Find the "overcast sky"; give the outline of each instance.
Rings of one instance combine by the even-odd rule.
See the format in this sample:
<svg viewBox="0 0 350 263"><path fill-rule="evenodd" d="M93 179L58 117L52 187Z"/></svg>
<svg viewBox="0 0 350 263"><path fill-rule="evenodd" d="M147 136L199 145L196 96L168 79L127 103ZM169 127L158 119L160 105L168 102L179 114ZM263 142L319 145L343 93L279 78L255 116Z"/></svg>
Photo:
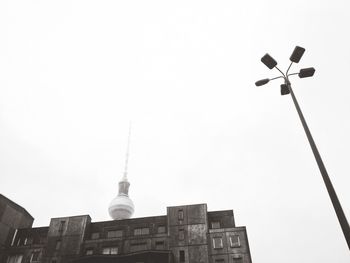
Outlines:
<svg viewBox="0 0 350 263"><path fill-rule="evenodd" d="M314 78L292 80L293 87L348 219L350 219L349 163L350 133L350 97L349 74L350 70L349 1L296 0L292 1L163 1L26 1L2 0L0 7L0 192L27 209L35 217L34 226L48 226L51 217L89 214L93 221L109 220L108 205L117 193L118 183L123 173L129 119L133 122L129 166L130 195L135 205L135 217L166 215L166 207L185 204L207 203L209 211L233 208L237 225L247 228L253 262L286 263L302 262L341 263L349 262L350 255L325 187L290 96L280 96L279 80L262 87L255 87L254 82L259 79L278 75L278 71L270 71L259 60L267 51L278 61L281 68L286 70L290 55L296 45L307 48L303 58L292 70L313 66L317 69Z"/></svg>

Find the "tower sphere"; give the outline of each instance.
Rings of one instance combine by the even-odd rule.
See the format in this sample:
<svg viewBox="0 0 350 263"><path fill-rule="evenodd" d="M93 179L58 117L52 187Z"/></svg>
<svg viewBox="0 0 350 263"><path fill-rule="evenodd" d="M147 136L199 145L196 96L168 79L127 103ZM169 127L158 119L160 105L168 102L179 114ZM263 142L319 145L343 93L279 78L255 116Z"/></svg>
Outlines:
<svg viewBox="0 0 350 263"><path fill-rule="evenodd" d="M119 182L119 192L117 196L112 200L109 206L109 213L112 218L112 219L117 220L128 219L133 215L134 209L134 205L132 201L129 197L128 195L128 191L130 184L127 180L126 176L124 176L122 180L122 181Z"/></svg>

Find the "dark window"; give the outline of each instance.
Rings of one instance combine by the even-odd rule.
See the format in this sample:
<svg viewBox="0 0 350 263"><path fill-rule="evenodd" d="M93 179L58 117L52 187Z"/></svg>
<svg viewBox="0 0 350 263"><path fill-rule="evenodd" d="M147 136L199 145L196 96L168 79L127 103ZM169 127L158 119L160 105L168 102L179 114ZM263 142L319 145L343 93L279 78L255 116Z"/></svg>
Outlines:
<svg viewBox="0 0 350 263"><path fill-rule="evenodd" d="M181 262L185 262L185 251L184 250L180 250L179 253L179 261Z"/></svg>
<svg viewBox="0 0 350 263"><path fill-rule="evenodd" d="M157 232L160 233L165 233L166 231L166 230L165 226L158 226Z"/></svg>
<svg viewBox="0 0 350 263"><path fill-rule="evenodd" d="M40 245L41 244L46 243L47 238L45 237L40 237L39 240Z"/></svg>
<svg viewBox="0 0 350 263"><path fill-rule="evenodd" d="M64 221L60 221L59 230L58 230L60 233L63 232L64 227L66 222Z"/></svg>
<svg viewBox="0 0 350 263"><path fill-rule="evenodd" d="M56 250L60 249L61 245L61 240L57 240L56 243L55 248Z"/></svg>
<svg viewBox="0 0 350 263"><path fill-rule="evenodd" d="M230 236L230 247L240 247L241 245L239 235L234 235Z"/></svg>
<svg viewBox="0 0 350 263"><path fill-rule="evenodd" d="M86 249L85 255L93 255L93 249L91 248L87 248L89 249Z"/></svg>
<svg viewBox="0 0 350 263"><path fill-rule="evenodd" d="M27 241L27 245L29 245L33 244L33 238L28 238Z"/></svg>
<svg viewBox="0 0 350 263"><path fill-rule="evenodd" d="M39 259L40 251L34 251L31 256L30 262L35 262L39 261Z"/></svg>
<svg viewBox="0 0 350 263"><path fill-rule="evenodd" d="M110 238L122 237L123 233L123 231L121 230L114 230L112 231L108 231L107 233L107 237Z"/></svg>
<svg viewBox="0 0 350 263"><path fill-rule="evenodd" d="M178 220L184 220L184 211L183 210L179 210L178 213Z"/></svg>
<svg viewBox="0 0 350 263"><path fill-rule="evenodd" d="M243 259L241 255L234 255L233 258L232 257L234 263L243 263Z"/></svg>
<svg viewBox="0 0 350 263"><path fill-rule="evenodd" d="M91 239L99 239L100 236L98 232L93 233L91 235Z"/></svg>
<svg viewBox="0 0 350 263"><path fill-rule="evenodd" d="M165 242L163 241L156 241L155 243L156 249L164 249L165 247Z"/></svg>
<svg viewBox="0 0 350 263"><path fill-rule="evenodd" d="M179 229L179 240L184 240L185 238L185 236L184 229Z"/></svg>
<svg viewBox="0 0 350 263"><path fill-rule="evenodd" d="M215 262L222 262L226 261L222 258L218 258L220 259L215 259Z"/></svg>
<svg viewBox="0 0 350 263"><path fill-rule="evenodd" d="M138 241L140 242L131 243L130 251L132 252L139 251L147 250L148 249L147 246L147 242L143 241Z"/></svg>
<svg viewBox="0 0 350 263"><path fill-rule="evenodd" d="M211 223L212 229L216 229L220 228L220 222L216 221Z"/></svg>
<svg viewBox="0 0 350 263"><path fill-rule="evenodd" d="M18 238L17 245L18 246L20 246L21 240L22 239Z"/></svg>
<svg viewBox="0 0 350 263"><path fill-rule="evenodd" d="M221 237L214 237L213 240L213 248L215 249L219 249L223 248L223 242Z"/></svg>

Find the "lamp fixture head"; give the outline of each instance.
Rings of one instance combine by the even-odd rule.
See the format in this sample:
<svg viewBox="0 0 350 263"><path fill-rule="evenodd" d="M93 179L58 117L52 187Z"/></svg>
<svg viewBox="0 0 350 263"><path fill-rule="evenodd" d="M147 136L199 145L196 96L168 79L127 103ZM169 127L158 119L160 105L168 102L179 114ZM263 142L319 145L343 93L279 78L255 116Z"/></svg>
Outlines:
<svg viewBox="0 0 350 263"><path fill-rule="evenodd" d="M265 64L269 69L273 69L277 64L276 60L273 58L267 53L261 58L261 62Z"/></svg>
<svg viewBox="0 0 350 263"><path fill-rule="evenodd" d="M315 71L316 70L312 67L308 68L301 69L298 75L301 78L312 77L314 75Z"/></svg>
<svg viewBox="0 0 350 263"><path fill-rule="evenodd" d="M296 46L290 58L290 60L291 62L298 63L303 55L305 51L305 48L304 48L297 46Z"/></svg>
<svg viewBox="0 0 350 263"><path fill-rule="evenodd" d="M266 84L271 80L269 79L265 78L267 79L262 79L255 82L256 87L257 86L261 86Z"/></svg>

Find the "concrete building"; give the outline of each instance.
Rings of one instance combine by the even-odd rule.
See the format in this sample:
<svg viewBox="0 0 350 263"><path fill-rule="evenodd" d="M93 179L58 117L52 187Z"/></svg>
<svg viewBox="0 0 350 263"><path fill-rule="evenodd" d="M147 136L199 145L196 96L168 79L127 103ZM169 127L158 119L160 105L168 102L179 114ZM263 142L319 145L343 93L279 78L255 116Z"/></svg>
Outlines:
<svg viewBox="0 0 350 263"><path fill-rule="evenodd" d="M236 227L232 210L208 212L206 204L202 204L168 207L166 215L141 218L92 222L89 215L55 218L51 219L49 226L31 228L33 219L26 210L5 197L1 196L0 214L1 218L1 237L2 243L1 256L1 263L96 263L152 263L250 263L251 259L247 235L245 227Z"/></svg>

